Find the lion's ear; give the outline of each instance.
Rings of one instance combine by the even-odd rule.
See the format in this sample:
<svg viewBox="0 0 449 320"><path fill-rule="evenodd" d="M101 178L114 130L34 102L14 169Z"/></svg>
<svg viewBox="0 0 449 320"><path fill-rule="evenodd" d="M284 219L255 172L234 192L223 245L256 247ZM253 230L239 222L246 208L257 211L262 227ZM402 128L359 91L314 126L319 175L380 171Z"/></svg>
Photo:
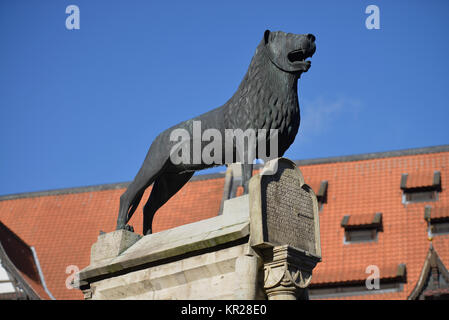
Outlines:
<svg viewBox="0 0 449 320"><path fill-rule="evenodd" d="M266 45L269 41L269 38L271 31L267 29L264 33L264 39Z"/></svg>

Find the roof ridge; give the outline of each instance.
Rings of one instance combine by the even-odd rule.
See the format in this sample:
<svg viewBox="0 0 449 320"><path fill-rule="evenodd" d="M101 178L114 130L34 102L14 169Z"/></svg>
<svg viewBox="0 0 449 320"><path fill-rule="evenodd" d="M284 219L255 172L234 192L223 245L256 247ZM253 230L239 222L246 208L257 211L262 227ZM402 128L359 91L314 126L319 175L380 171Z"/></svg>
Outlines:
<svg viewBox="0 0 449 320"><path fill-rule="evenodd" d="M404 149L389 151L366 153L344 156L329 157L308 159L300 160L296 160L295 163L299 166L330 163L344 162L361 161L366 160L397 157L415 155L427 154L445 152L449 152L449 145L440 145L438 146L424 147L418 148Z"/></svg>
<svg viewBox="0 0 449 320"><path fill-rule="evenodd" d="M358 154L354 155L307 159L294 161L296 165L301 166L331 163L359 161L384 158L405 156L435 153L445 152L449 152L449 144L447 145L443 145L427 147L406 149L369 153ZM121 182L119 183L112 183L95 185L89 186L55 189L43 191L27 192L0 196L0 201L46 196L57 195L71 194L124 188L128 186L130 182ZM221 178L224 178L225 174L223 171L218 173L200 174L192 176L191 181L198 181ZM262 166L260 165L255 165L255 170L259 169Z"/></svg>
<svg viewBox="0 0 449 320"><path fill-rule="evenodd" d="M74 194L88 192L118 189L126 188L131 182L120 182L118 183L111 183L77 187L73 187L57 189L53 189L49 190L28 192L13 194L4 195L0 196L0 201L11 200L23 198L29 198L47 196L57 195ZM193 176L189 181L198 181L215 179L224 177L225 173L212 173L208 174L201 174Z"/></svg>

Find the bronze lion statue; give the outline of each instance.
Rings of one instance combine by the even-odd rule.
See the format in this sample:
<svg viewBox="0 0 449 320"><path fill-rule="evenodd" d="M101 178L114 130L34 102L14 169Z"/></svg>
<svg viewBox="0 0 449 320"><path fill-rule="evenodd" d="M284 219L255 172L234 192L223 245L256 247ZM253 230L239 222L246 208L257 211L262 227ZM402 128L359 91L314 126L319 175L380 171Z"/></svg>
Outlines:
<svg viewBox="0 0 449 320"><path fill-rule="evenodd" d="M195 123L201 123L201 135L211 128L225 136L227 129L255 130L264 129L268 132L274 129L277 134L277 156L282 156L295 139L300 123L300 114L297 89L298 80L303 72L307 72L312 64L305 59L312 56L316 50L315 37L311 34L299 34L285 33L281 31L273 32L266 30L251 61L247 72L234 95L223 105L197 117L178 124L162 132L154 140L138 173L120 198L120 205L116 229L132 229L127 223L135 211L146 189L154 183L150 196L143 210L143 234L152 233L152 221L156 211L187 183L195 171L219 165L236 162L237 157L227 158L225 147L215 154L221 161L214 162L198 160L198 155L195 151L195 144L204 149L206 142L190 140L191 144L180 146L179 141L173 141L171 135L176 130L182 130L194 136ZM248 182L252 174L252 163L244 163L243 168L243 180L244 192L248 193ZM187 161L175 164L171 156L178 153L180 147L188 151ZM272 136L267 134L264 141L269 144ZM234 154L238 153L233 143Z"/></svg>

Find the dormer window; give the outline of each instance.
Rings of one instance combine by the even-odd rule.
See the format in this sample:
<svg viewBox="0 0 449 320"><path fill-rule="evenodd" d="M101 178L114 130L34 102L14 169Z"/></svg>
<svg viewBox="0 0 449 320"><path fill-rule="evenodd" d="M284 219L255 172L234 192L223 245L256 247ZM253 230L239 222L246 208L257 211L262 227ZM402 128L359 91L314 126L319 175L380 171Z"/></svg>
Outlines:
<svg viewBox="0 0 449 320"><path fill-rule="evenodd" d="M426 206L424 212L424 219L428 222L430 236L439 235L449 234L449 207L439 207L433 208L429 206Z"/></svg>
<svg viewBox="0 0 449 320"><path fill-rule="evenodd" d="M353 215L347 215L343 217L341 224L345 231L344 236L344 243L347 244L351 243L368 242L377 241L377 236L379 231L382 231L382 213L377 213L373 214Z"/></svg>
<svg viewBox="0 0 449 320"><path fill-rule="evenodd" d="M311 181L310 186L315 193L317 198L319 211L320 209L320 212L322 208L324 203L327 203L327 195L328 181L324 180L320 181L315 181L317 182Z"/></svg>
<svg viewBox="0 0 449 320"><path fill-rule="evenodd" d="M403 197L402 202L405 204L421 202L438 201L438 194L441 190L441 176L440 171L435 171L432 173L414 173L410 174L408 173L402 174L401 181L401 188L403 191Z"/></svg>

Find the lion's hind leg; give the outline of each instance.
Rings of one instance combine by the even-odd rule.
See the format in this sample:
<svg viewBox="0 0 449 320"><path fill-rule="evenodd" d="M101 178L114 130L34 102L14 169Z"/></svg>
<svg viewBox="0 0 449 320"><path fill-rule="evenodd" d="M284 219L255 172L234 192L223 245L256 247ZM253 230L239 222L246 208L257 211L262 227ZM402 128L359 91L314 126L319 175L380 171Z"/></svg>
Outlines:
<svg viewBox="0 0 449 320"><path fill-rule="evenodd" d="M144 193L146 188L154 181L150 180L149 183L142 186L140 186L133 181L128 187L126 191L121 195L120 200L120 207L117 222L116 230L123 229L133 231L131 227L127 225L127 223L137 208L140 201Z"/></svg>
<svg viewBox="0 0 449 320"><path fill-rule="evenodd" d="M144 162L141 168L134 179L130 184L125 192L120 196L120 206L116 229L129 229L127 223L131 218L138 206L145 191L157 178L164 170L165 163L160 162L158 159L152 161L151 157L147 157Z"/></svg>
<svg viewBox="0 0 449 320"><path fill-rule="evenodd" d="M194 173L195 172L177 173L169 173L167 172L160 175L156 180L153 186L151 193L147 202L144 207L143 212L144 217L143 226L143 234L152 234L152 224L153 218L157 210L161 207L190 180Z"/></svg>

